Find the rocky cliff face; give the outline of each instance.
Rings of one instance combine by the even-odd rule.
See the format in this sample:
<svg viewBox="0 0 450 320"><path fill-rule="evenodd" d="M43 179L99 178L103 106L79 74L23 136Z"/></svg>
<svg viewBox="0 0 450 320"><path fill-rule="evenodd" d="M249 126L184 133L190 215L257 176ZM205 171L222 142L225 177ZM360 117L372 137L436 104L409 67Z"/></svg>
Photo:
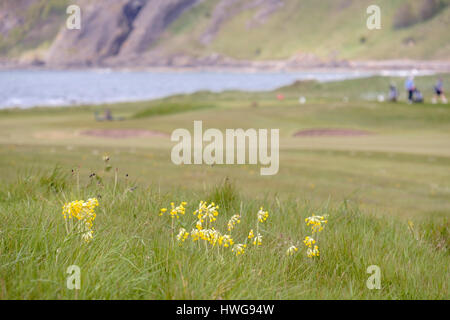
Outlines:
<svg viewBox="0 0 450 320"><path fill-rule="evenodd" d="M197 0L129 0L95 1L83 0L79 4L82 9L82 30L70 30L66 28L61 29L45 58L46 63L51 66L66 65L100 65L107 62L113 58L123 60L140 55L149 49L168 25L174 20L185 10L195 4Z"/></svg>
<svg viewBox="0 0 450 320"><path fill-rule="evenodd" d="M199 63L209 65L220 63L236 63L220 53L210 53L197 56L191 56L178 52L168 54L155 45L170 25L185 12L191 10L198 4L208 2L213 3L211 17L204 29L195 39L199 44L207 46L217 35L223 24L244 10L257 10L248 25L249 29L256 26L283 5L283 0L137 0L53 0L60 8L60 13L59 30L53 39L41 39L41 42L51 42L44 54L38 54L38 64L45 64L50 67L111 66L143 65L164 66L191 66ZM6 0L0 4L0 35L6 39L11 39L13 33L24 25L31 25L27 20L30 15L36 16L52 10L52 5L47 4L42 0ZM70 4L80 5L82 26L80 30L68 30L62 22L67 16L63 10ZM6 55L18 51L10 45L19 46L27 38L26 34L18 40L6 41ZM40 33L32 29L52 22L43 17L40 22L33 22L33 26L21 30L22 33ZM26 60L23 56L18 59L33 62ZM0 61L2 55L0 49Z"/></svg>
<svg viewBox="0 0 450 320"><path fill-rule="evenodd" d="M17 0L16 2L8 1L4 1L0 2L0 35L3 37L7 37L10 31L16 27L24 23L25 18L20 15L20 12L29 6L32 0Z"/></svg>
<svg viewBox="0 0 450 320"><path fill-rule="evenodd" d="M11 66L13 61L20 65L34 65L54 67L87 67L92 66L123 67L248 67L277 69L282 68L336 66L347 66L346 60L431 60L450 61L450 40L447 26L450 18L450 0L441 0L446 4L431 18L399 31L392 27L392 17L404 2L424 3L429 0L397 0L394 5L391 0L376 0L384 8L391 10L390 15L384 15L382 30L368 32L364 18L367 6L372 4L372 0L119 0L0 0L0 66ZM81 30L70 30L65 27L67 16L66 10L69 4L78 4L81 9Z"/></svg>

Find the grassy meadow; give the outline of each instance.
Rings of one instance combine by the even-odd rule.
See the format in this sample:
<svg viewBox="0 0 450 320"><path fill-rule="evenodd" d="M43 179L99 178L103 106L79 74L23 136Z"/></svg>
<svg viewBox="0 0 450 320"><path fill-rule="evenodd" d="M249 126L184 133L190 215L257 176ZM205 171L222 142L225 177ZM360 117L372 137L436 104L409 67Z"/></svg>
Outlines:
<svg viewBox="0 0 450 320"><path fill-rule="evenodd" d="M106 106L87 106L0 111L0 299L448 299L449 269L450 157L450 105L429 103L435 77L417 77L416 82L428 103L407 105L404 92L399 103L377 102L377 96L386 92L390 79L402 87L402 79L373 77L332 83L300 82L269 92L201 92L146 102L123 103ZM205 128L280 128L280 170L275 176L260 176L258 165L174 165L170 159L172 130L179 128L193 129L193 120L202 120ZM193 213L201 200L219 204L217 220L212 225L223 233L230 234L236 244L247 244L244 254L236 256L232 249L188 239L180 244L176 237L181 227L191 232L197 220ZM67 233L61 208L66 202L98 198L93 240L86 244L77 233ZM312 233L304 219L314 214L327 216L328 222L317 240L321 256L308 259L303 239ZM161 134L149 137L110 137L88 135L89 130L152 130ZM299 130L326 129L365 130L365 136L294 136ZM66 268L77 264L81 269L81 290L68 290L66 286ZM369 290L366 286L370 264L381 268L381 290ZM173 220L159 210L186 200L186 213ZM122 121L97 122L93 114L110 108L114 117L124 117ZM247 236L251 228L262 235L262 244L255 247ZM228 233L227 222L235 214L241 215L241 223ZM261 206L270 213L266 222L258 223L257 214ZM299 249L291 257L285 253L292 244ZM450 83L450 75L444 75L444 83ZM306 104L298 103L301 96L306 97Z"/></svg>

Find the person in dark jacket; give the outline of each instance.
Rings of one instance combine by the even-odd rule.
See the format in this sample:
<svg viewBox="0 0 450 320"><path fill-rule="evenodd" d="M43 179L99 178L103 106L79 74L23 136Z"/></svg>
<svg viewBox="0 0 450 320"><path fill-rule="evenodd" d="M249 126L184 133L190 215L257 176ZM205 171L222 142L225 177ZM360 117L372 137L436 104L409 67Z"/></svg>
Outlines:
<svg viewBox="0 0 450 320"><path fill-rule="evenodd" d="M443 87L443 82L442 78L439 78L434 88L435 92L435 97L434 95L432 103L436 103L439 98L440 98L443 103L447 103L447 100L444 94Z"/></svg>
<svg viewBox="0 0 450 320"><path fill-rule="evenodd" d="M408 98L408 102L411 103L413 102L413 98L415 89L414 78L415 77L411 76L410 77L409 76L405 82L405 89L407 90Z"/></svg>

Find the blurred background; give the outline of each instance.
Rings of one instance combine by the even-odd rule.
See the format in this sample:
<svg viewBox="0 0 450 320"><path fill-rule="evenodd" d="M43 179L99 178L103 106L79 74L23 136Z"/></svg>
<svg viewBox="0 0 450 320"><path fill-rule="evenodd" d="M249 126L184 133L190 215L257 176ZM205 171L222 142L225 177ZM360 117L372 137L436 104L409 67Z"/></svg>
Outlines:
<svg viewBox="0 0 450 320"><path fill-rule="evenodd" d="M173 67L203 67L210 66L263 67L277 69L293 69L303 67L352 67L352 61L396 60L400 68L408 59L449 61L449 43L448 24L450 17L449 0L385 0L381 1L329 0L318 1L298 0L73 0L2 0L0 6L0 53L4 64L15 62L20 65L41 65L57 67L83 67L121 66L133 68L150 66ZM79 5L82 14L81 33L65 28L67 18L66 9L71 4ZM366 10L371 4L380 7L381 29L369 30L366 24L368 16ZM367 62L356 66L372 66Z"/></svg>
<svg viewBox="0 0 450 320"><path fill-rule="evenodd" d="M179 93L190 93L200 90L220 91L228 89L267 90L291 83L295 80L311 79L321 81L340 80L377 74L405 76L411 72L416 75L450 71L450 35L447 28L450 18L450 0L401 0L367 1L337 0L310 1L306 0L70 0L1 0L0 5L0 69L5 70L72 70L65 73L2 73L0 79L3 89L0 95L0 107L97 103L152 99ZM69 29L66 23L73 23L70 5L77 5L80 9L80 29ZM374 5L379 8L379 20L379 29L368 29L368 22L375 13L367 9ZM157 77L141 71L161 71ZM200 78L191 72L207 72ZM81 69L95 72L75 72ZM180 74L172 71L191 71ZM258 76L247 75L257 72ZM136 72L131 75L123 72Z"/></svg>
<svg viewBox="0 0 450 320"><path fill-rule="evenodd" d="M445 0L140 0L0 0L0 177L13 182L18 173L28 170L51 170L58 163L65 171L78 165L86 178L100 168L102 154L111 155L111 163L132 179L161 188L185 187L180 181L189 181L190 189L202 190L229 177L246 193L259 197L268 192L281 196L305 199L314 203L350 200L370 212L394 214L407 217L448 217L450 205L450 111L445 95L450 83L450 1ZM192 130L193 120L203 120L204 128L280 128L280 171L276 176L260 177L258 166L175 166L170 160L170 134L176 127ZM68 6L76 4L81 10L81 29L67 29ZM366 10L371 4L380 8L380 29L369 30L366 22L373 15ZM414 99L409 99L406 79L414 84Z"/></svg>

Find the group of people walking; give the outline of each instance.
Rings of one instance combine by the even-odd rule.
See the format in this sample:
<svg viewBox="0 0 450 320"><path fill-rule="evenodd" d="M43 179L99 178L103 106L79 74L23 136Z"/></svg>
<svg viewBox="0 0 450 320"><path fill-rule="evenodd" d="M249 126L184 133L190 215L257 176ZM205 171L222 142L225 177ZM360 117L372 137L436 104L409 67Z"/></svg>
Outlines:
<svg viewBox="0 0 450 320"><path fill-rule="evenodd" d="M425 101L422 94L416 86L414 82L414 78L415 77L411 76L406 79L405 84L405 88L407 92L408 103L420 103ZM432 99L432 103L437 103L440 98L442 103L447 103L447 100L444 94L443 87L443 82L442 78L439 78L434 87L435 96ZM391 82L390 87L389 100L395 102L398 98L398 91L395 84Z"/></svg>

